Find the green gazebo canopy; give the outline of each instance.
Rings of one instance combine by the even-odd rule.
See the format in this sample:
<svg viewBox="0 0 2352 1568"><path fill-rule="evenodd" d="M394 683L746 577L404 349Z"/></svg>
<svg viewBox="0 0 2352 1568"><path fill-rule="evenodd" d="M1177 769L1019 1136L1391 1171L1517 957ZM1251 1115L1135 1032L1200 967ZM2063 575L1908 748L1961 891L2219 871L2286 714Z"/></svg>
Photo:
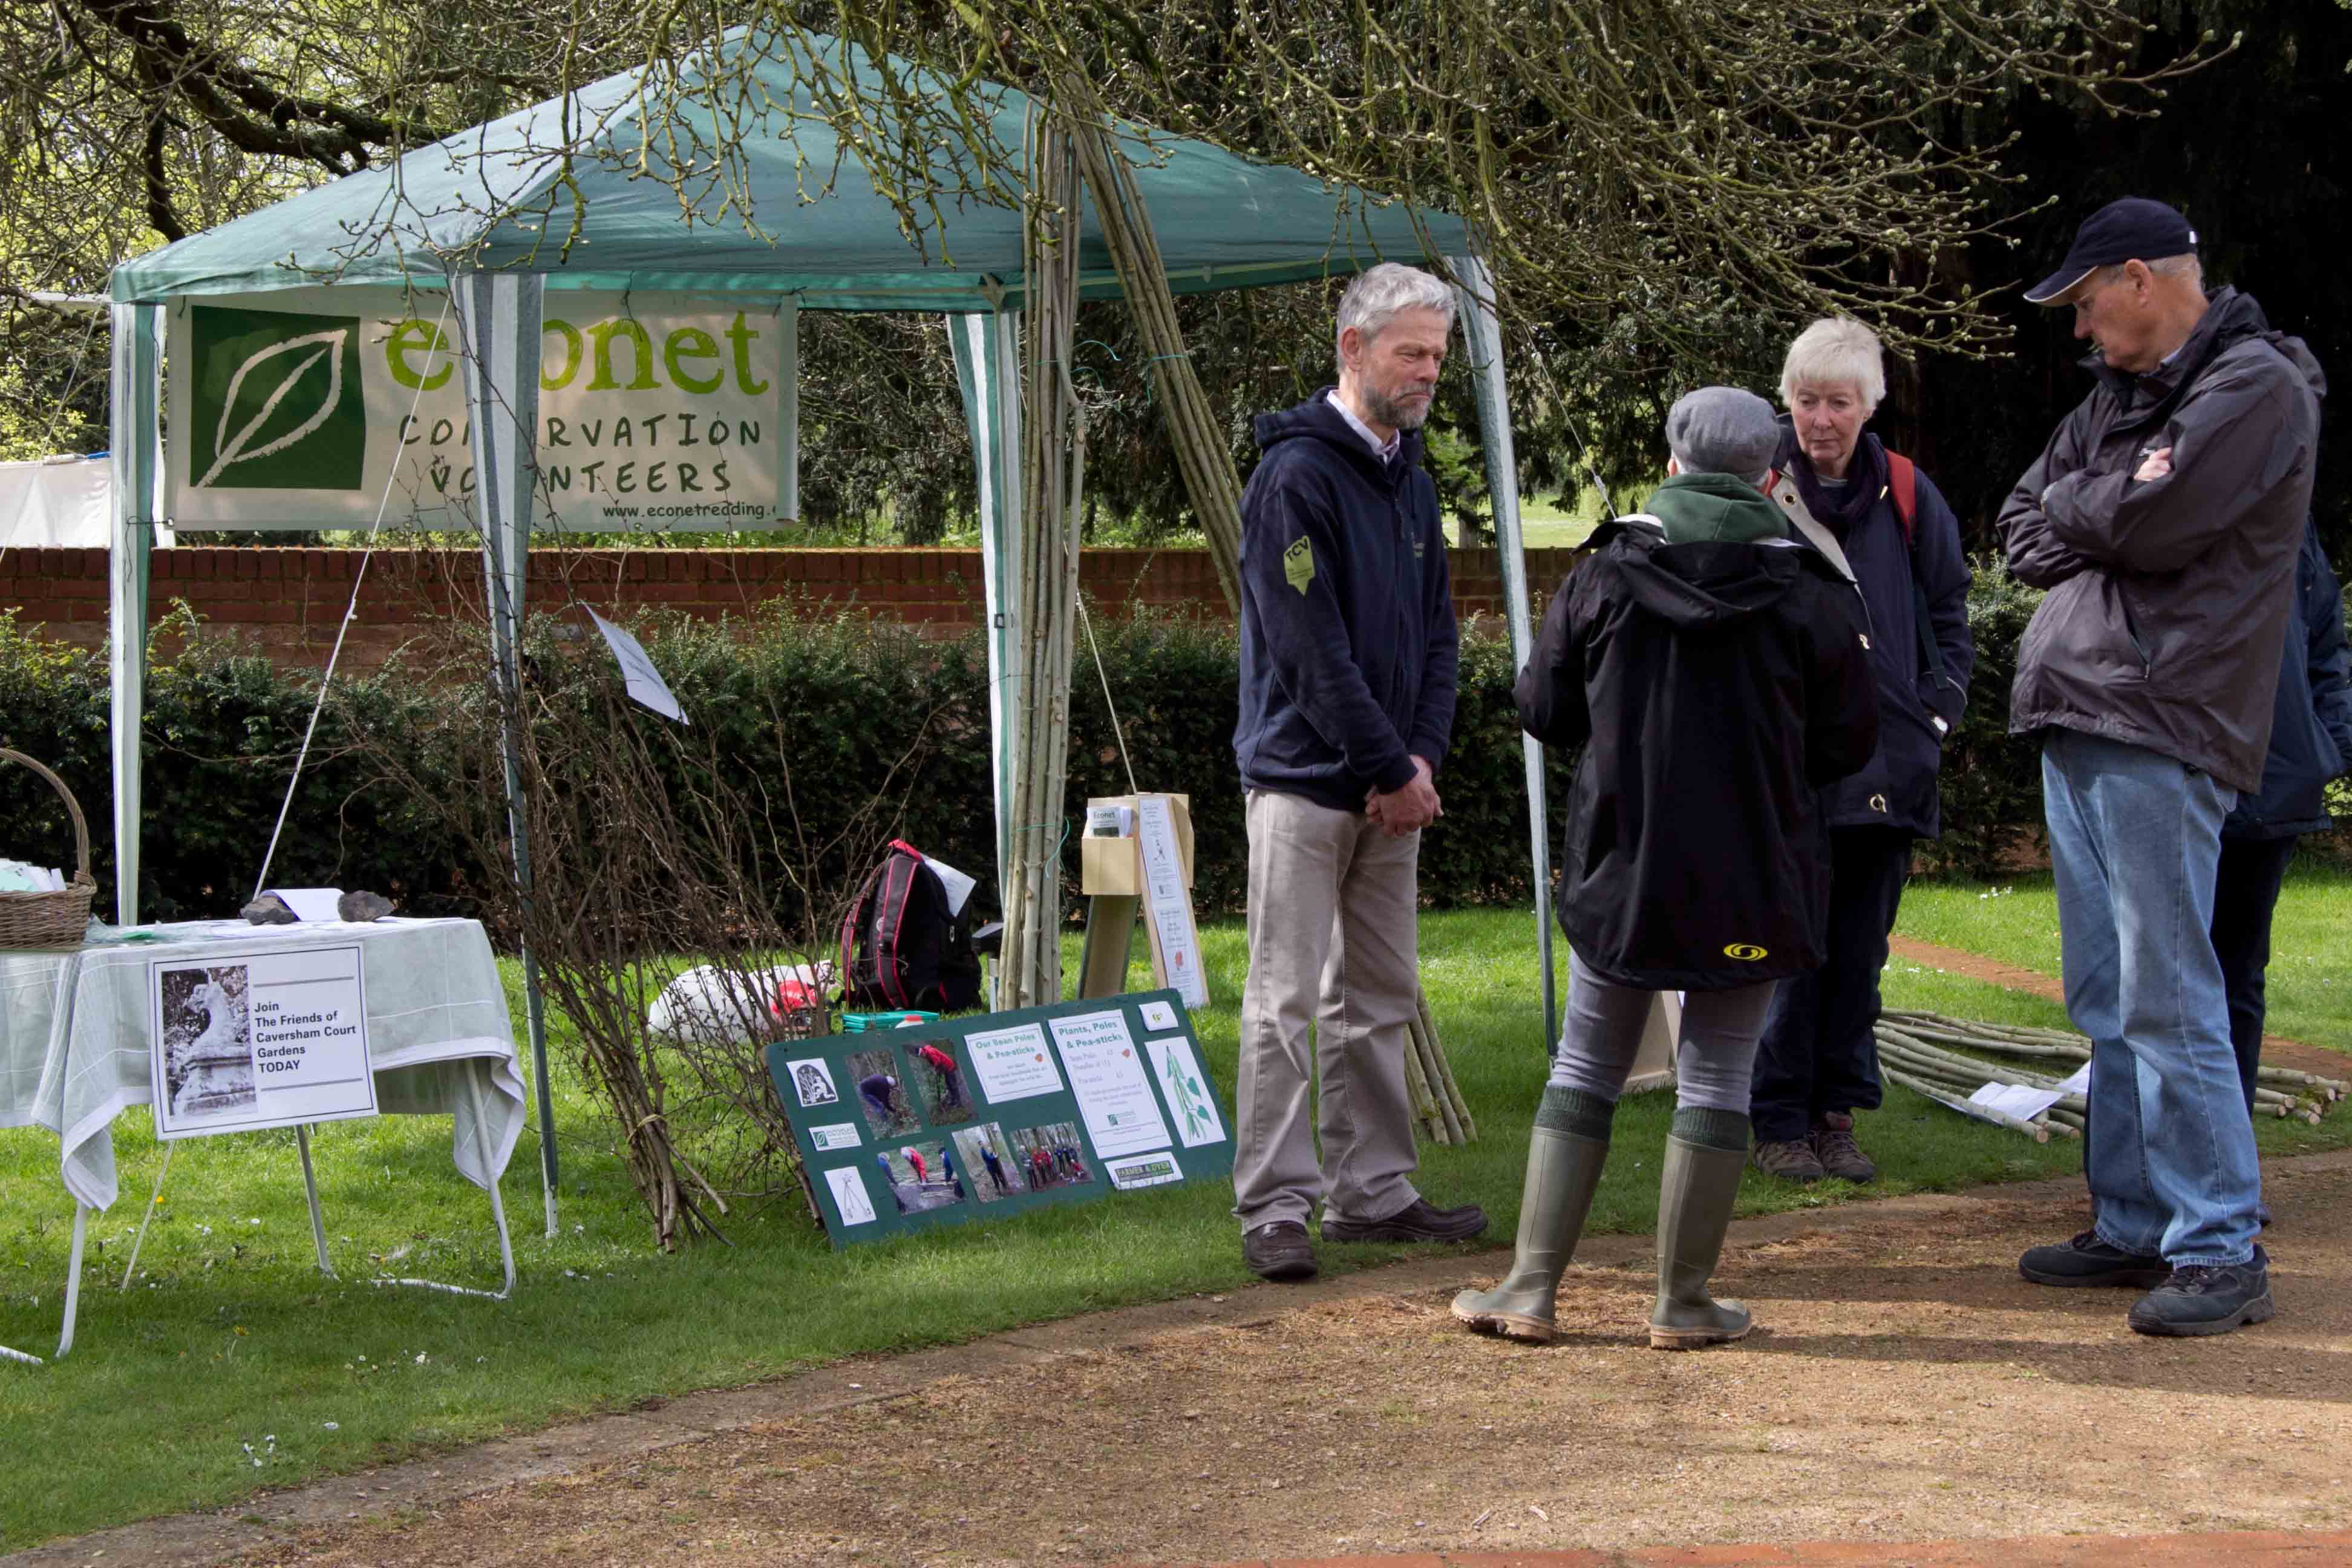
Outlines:
<svg viewBox="0 0 2352 1568"><path fill-rule="evenodd" d="M117 302L151 303L190 293L246 292L325 282L438 286L450 270L523 270L543 275L547 288L791 293L810 309L992 311L1020 300L1024 217L1017 205L940 197L937 223L920 200L914 234L819 108L803 60L738 30L676 68L638 68L483 125L119 265L111 280ZM1322 182L1298 170L1252 162L1198 141L1126 126L1122 139L1176 292L1202 292L1351 274L1381 260L1467 254L1470 247L1460 221ZM824 66L858 87L887 142L897 136L883 73L856 47L825 39ZM1018 151L1032 100L1015 89L982 86L997 144ZM1108 252L1090 213L1082 234L1083 288L1093 297L1118 293ZM946 88L893 58L890 78L935 100ZM565 247L575 208L566 166L582 199L580 232ZM956 174L942 152L932 165L950 189ZM711 162L726 150L726 177Z"/></svg>

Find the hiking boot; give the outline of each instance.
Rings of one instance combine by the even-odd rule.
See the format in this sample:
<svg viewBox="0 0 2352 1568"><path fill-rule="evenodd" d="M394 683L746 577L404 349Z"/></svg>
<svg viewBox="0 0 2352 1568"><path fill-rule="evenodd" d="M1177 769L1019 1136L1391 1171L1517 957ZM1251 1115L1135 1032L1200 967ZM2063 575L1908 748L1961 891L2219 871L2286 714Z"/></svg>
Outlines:
<svg viewBox="0 0 2352 1568"><path fill-rule="evenodd" d="M1285 1220L1267 1223L1244 1232L1243 1254L1245 1266L1260 1278L1272 1281L1303 1281L1317 1277L1318 1263L1303 1222Z"/></svg>
<svg viewBox="0 0 2352 1568"><path fill-rule="evenodd" d="M1754 1327L1751 1315L1739 1301L1713 1300L1706 1288L1717 1263L1740 1184L1749 1133L1748 1118L1738 1112L1701 1108L1676 1109L1662 1167L1656 1247L1658 1290L1648 1330L1651 1348L1682 1351L1743 1339Z"/></svg>
<svg viewBox="0 0 2352 1568"><path fill-rule="evenodd" d="M1759 1142L1755 1146L1752 1157L1756 1168L1767 1176L1808 1184L1821 1179L1827 1173L1809 1138L1804 1140Z"/></svg>
<svg viewBox="0 0 2352 1568"><path fill-rule="evenodd" d="M1378 1221L1366 1222L1324 1219L1320 1227L1324 1240L1335 1242L1430 1242L1470 1240L1485 1230L1487 1221L1483 1210L1474 1204L1443 1210L1418 1197L1403 1210Z"/></svg>
<svg viewBox="0 0 2352 1568"><path fill-rule="evenodd" d="M2027 1282L2056 1287L2130 1287L2147 1289L2166 1284L2173 1271L2161 1257L2129 1254L2101 1240L2093 1230L2085 1230L2064 1243L2031 1247L2021 1258L2018 1269Z"/></svg>
<svg viewBox="0 0 2352 1568"><path fill-rule="evenodd" d="M1853 1121L1852 1115L1825 1111L1811 1131L1809 1142L1822 1173L1828 1176L1860 1183L1874 1180L1878 1169L1860 1149L1853 1132Z"/></svg>
<svg viewBox="0 0 2352 1568"><path fill-rule="evenodd" d="M2172 1269L2168 1279L2137 1301L2128 1312L2128 1326L2138 1333L2163 1336L2207 1336L2229 1332L2242 1326L2267 1321L2276 1312L2268 1284L2266 1253L2257 1245L2250 1262L2235 1265L2187 1265Z"/></svg>
<svg viewBox="0 0 2352 1568"><path fill-rule="evenodd" d="M1452 1303L1452 1315L1475 1331L1534 1343L1549 1343L1555 1335L1554 1303L1559 1279L1570 1260L1607 1158L1612 1103L1578 1090L1549 1088L1532 1131L1512 1269L1493 1289L1460 1291Z"/></svg>

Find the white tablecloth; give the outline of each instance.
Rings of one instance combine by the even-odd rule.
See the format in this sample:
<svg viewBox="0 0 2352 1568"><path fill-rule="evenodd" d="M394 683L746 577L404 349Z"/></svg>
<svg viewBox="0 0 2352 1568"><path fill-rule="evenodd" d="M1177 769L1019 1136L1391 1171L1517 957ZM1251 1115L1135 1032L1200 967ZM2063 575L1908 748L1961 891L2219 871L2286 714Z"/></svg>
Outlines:
<svg viewBox="0 0 2352 1568"><path fill-rule="evenodd" d="M488 1190L504 1171L525 1119L525 1100L504 992L485 933L475 921L386 920L379 922L257 927L237 921L148 926L164 942L93 945L75 952L0 952L0 1127L38 1124L60 1135L63 1183L79 1202L102 1210L118 1195L110 1124L123 1109L150 1103L148 964L158 958L202 958L229 948L359 945L364 968L369 1056L382 1112L453 1115L453 1163L467 1179Z"/></svg>

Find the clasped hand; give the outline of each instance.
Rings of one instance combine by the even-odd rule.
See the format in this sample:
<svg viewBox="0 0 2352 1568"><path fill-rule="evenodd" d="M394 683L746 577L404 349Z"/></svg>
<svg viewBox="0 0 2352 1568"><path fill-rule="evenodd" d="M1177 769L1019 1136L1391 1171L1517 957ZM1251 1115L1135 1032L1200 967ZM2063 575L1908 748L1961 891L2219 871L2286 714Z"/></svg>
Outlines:
<svg viewBox="0 0 2352 1568"><path fill-rule="evenodd" d="M1394 792L1368 791L1365 813L1370 820L1381 826L1390 837L1402 837L1430 825L1442 815L1442 803L1433 784L1433 770L1427 761L1416 755L1412 758L1415 770L1413 778Z"/></svg>

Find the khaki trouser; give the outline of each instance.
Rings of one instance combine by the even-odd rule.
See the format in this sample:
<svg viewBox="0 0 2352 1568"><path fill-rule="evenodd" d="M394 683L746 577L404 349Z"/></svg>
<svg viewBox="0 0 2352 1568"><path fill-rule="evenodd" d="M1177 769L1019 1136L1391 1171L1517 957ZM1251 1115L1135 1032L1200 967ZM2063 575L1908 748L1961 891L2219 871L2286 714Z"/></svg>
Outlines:
<svg viewBox="0 0 2352 1568"><path fill-rule="evenodd" d="M1328 1219L1366 1223L1387 1218L1418 1199L1409 1177L1416 1164L1403 1054L1417 998L1416 877L1419 833L1392 838L1361 814L1331 810L1297 796L1253 789L1247 796L1249 969L1241 1012L1234 1166L1235 1212L1245 1230L1277 1220L1307 1221L1319 1197ZM1319 1164L1307 1119L1311 1068L1319 1072Z"/></svg>

